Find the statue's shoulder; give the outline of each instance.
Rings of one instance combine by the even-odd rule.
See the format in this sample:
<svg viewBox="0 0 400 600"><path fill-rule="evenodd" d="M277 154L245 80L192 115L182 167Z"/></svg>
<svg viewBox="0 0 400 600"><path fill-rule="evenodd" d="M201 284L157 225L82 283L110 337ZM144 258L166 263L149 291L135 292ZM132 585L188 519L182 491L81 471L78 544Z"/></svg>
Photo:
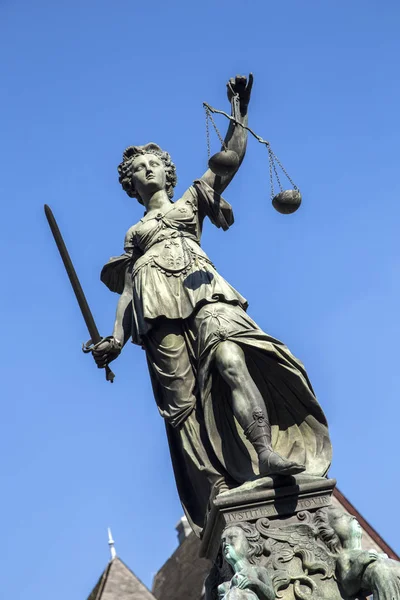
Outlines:
<svg viewBox="0 0 400 600"><path fill-rule="evenodd" d="M124 242L124 248L125 252L126 252L132 249L137 245L136 241L137 231L138 224L135 224L128 229L125 235Z"/></svg>
<svg viewBox="0 0 400 600"><path fill-rule="evenodd" d="M125 276L127 269L131 267L132 263L132 255L129 253L125 253L119 256L111 257L103 267L101 271L100 279L111 291L122 294L125 284Z"/></svg>
<svg viewBox="0 0 400 600"><path fill-rule="evenodd" d="M124 243L124 253L118 256L114 256L109 259L102 269L100 279L111 291L122 294L125 284L125 276L127 269L131 268L136 260L141 254L136 243L136 229L137 225L132 225L125 234Z"/></svg>
<svg viewBox="0 0 400 600"><path fill-rule="evenodd" d="M125 237L129 236L130 235L134 234L137 227L137 224L135 224L130 227L129 228L126 233Z"/></svg>

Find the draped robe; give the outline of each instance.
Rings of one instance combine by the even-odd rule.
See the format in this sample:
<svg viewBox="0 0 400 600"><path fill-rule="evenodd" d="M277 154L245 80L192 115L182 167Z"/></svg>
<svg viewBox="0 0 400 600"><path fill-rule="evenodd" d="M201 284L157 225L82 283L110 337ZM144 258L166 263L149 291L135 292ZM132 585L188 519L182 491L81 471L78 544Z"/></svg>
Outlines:
<svg viewBox="0 0 400 600"><path fill-rule="evenodd" d="M146 215L126 233L123 256L111 258L102 270L101 279L113 292L122 293L127 268L132 277L132 341L145 349L155 397L160 414L164 417L178 491L186 514L195 532L201 534L211 495L217 493L221 483L233 488L259 475L257 455L233 415L229 389L213 365L216 348L226 339L236 343L244 350L247 367L262 396L272 428L272 444L274 449L284 457L305 465L308 474L324 476L330 466L331 448L326 419L317 401L303 365L284 344L263 332L247 313L247 301L221 276L200 246L203 218L208 217L214 225L226 231L233 223L232 207L202 180L196 180L184 196L165 210Z"/></svg>

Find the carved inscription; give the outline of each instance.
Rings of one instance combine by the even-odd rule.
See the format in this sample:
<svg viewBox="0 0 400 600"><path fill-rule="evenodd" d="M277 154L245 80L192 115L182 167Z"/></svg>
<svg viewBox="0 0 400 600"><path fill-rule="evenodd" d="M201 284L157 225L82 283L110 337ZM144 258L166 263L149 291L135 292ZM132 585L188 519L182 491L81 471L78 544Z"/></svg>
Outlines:
<svg viewBox="0 0 400 600"><path fill-rule="evenodd" d="M323 507L327 506L331 504L331 495L323 495L325 496L320 496L308 498L303 498L299 500L296 509L296 511Z"/></svg>
<svg viewBox="0 0 400 600"><path fill-rule="evenodd" d="M331 504L331 496L327 494L321 496L297 499L296 508L293 508L293 504L286 502L275 501L277 503L265 505L257 508L241 511L227 512L225 514L226 523L242 521L249 521L261 518L267 518L295 512L328 506Z"/></svg>
<svg viewBox="0 0 400 600"><path fill-rule="evenodd" d="M259 518L266 517L276 516L278 513L273 505L269 505L255 509L251 509L249 510L231 513L225 513L226 522L254 520Z"/></svg>

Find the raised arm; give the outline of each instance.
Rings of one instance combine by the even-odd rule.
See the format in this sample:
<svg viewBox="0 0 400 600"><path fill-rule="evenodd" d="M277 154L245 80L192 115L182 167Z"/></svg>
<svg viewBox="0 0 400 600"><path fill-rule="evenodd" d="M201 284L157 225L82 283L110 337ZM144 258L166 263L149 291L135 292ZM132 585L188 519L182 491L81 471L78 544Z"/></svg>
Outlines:
<svg viewBox="0 0 400 600"><path fill-rule="evenodd" d="M216 175L209 169L203 174L202 179L219 194L223 192L234 176L242 163L246 150L248 133L246 129L230 121L227 133L225 139L226 149L235 151L239 157L239 164L236 170L227 176L220 176ZM240 123L246 126L248 122L248 109L253 81L253 76L250 72L249 78L239 75L229 80L227 87L228 98L230 102L234 94L238 94L239 106L237 111L232 111L232 116Z"/></svg>

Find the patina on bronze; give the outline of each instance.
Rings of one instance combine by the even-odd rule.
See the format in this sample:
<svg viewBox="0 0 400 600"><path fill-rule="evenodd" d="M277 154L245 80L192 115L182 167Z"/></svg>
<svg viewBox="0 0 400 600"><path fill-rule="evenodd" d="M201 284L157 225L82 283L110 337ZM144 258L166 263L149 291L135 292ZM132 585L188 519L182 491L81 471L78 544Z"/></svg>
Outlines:
<svg viewBox="0 0 400 600"><path fill-rule="evenodd" d="M342 586L345 598L366 598L372 594L374 600L396 600L400 598L400 562L390 559L385 553L380 553L375 549L366 550L362 548L362 528L354 516L344 512L340 508L328 507L318 511L315 517L315 522L319 536L323 541L336 562L336 571L337 577Z"/></svg>
<svg viewBox="0 0 400 600"><path fill-rule="evenodd" d="M172 202L177 172L169 154L153 143L126 148L119 169L119 180L126 193L144 205L146 213L126 234L123 254L111 259L102 270L101 279L113 291L120 294L113 334L93 347L93 357L99 367L104 367L118 356L123 346L130 340L145 350L156 402L165 422L177 487L184 510L195 532L201 534L210 505L225 490L236 488L259 476L295 476L303 471L312 476L325 476L331 461L331 446L325 417L317 401L303 365L295 358L284 344L267 334L247 315L247 300L220 275L200 245L203 222L206 217L218 228L226 230L234 223L232 207L221 196L241 165L246 151L248 128L248 110L253 78L238 76L228 83L228 97L235 109L221 151L235 152L239 159L237 167L221 177L209 169L176 201ZM251 260L256 260L249 243L243 249Z"/></svg>
<svg viewBox="0 0 400 600"><path fill-rule="evenodd" d="M221 545L223 557L233 570L234 574L230 581L225 582L219 585L218 592L219 598L226 600L250 600L255 597L261 600L275 600L276 596L272 579L267 570L255 562L262 553L264 548L261 542L261 536L254 525L247 523L238 523L226 526L221 537Z"/></svg>

